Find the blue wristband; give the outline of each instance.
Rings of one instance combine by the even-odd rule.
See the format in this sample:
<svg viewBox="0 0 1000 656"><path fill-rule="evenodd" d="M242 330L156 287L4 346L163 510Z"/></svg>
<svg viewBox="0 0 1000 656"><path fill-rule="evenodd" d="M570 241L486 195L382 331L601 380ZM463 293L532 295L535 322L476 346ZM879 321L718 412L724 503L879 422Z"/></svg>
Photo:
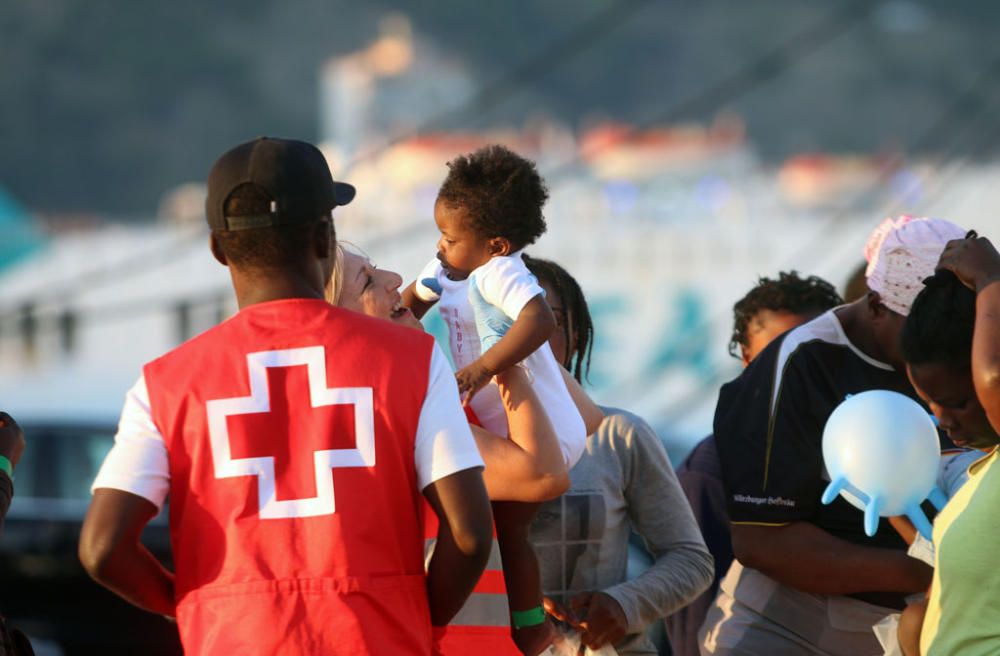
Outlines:
<svg viewBox="0 0 1000 656"><path fill-rule="evenodd" d="M0 471L5 472L10 479L13 480L13 468L12 464L9 459L3 456L0 456Z"/></svg>

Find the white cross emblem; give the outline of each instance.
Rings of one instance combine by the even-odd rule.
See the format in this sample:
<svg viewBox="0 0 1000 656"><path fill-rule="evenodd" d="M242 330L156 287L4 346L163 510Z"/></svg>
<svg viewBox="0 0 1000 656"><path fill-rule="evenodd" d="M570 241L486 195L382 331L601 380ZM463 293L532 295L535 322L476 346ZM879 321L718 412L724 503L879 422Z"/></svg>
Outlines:
<svg viewBox="0 0 1000 656"><path fill-rule="evenodd" d="M260 518L271 519L318 516L334 513L336 509L332 469L340 467L373 467L375 463L373 392L371 387L326 388L326 364L324 346L311 347L250 353L247 357L251 396L211 400L206 403L209 434L216 478L257 476ZM320 450L313 452L316 491L316 497L285 500L277 500L274 457L269 456L232 459L227 418L234 415L270 412L270 401L267 374L268 367L302 366L307 366L311 408L345 403L353 405L356 448Z"/></svg>

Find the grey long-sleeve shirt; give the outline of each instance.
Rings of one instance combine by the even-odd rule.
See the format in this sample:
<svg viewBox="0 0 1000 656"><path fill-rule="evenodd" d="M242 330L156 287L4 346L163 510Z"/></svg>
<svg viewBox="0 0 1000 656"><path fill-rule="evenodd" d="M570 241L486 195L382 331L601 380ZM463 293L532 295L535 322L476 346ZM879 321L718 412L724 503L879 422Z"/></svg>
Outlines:
<svg viewBox="0 0 1000 656"><path fill-rule="evenodd" d="M613 597L621 606L628 621L630 636L615 646L620 654L656 654L655 648L644 631L653 622L695 599L712 581L713 563L685 497L658 437L642 419L621 409L604 408L606 416L598 431L588 437L586 451L570 472L571 487L563 497L543 504L532 527L532 540L540 562L544 594L564 602L580 591L602 591ZM629 532L634 529L655 559L651 568L632 581L626 581Z"/></svg>

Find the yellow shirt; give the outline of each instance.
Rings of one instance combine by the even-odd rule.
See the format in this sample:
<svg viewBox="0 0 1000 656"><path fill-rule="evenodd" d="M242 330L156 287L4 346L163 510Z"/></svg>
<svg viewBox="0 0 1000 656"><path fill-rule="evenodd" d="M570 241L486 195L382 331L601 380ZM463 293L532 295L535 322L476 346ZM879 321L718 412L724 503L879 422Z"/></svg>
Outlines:
<svg viewBox="0 0 1000 656"><path fill-rule="evenodd" d="M936 557L931 593L920 639L921 653L925 656L995 656L1000 653L1000 468L997 464L999 450L995 447L992 452L971 466L969 480L953 497L935 520L933 534Z"/></svg>

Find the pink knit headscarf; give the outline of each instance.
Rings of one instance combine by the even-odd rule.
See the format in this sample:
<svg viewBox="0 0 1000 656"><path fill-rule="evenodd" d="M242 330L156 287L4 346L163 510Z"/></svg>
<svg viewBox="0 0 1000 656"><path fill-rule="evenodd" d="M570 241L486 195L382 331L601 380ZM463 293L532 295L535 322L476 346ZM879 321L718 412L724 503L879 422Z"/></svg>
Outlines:
<svg viewBox="0 0 1000 656"><path fill-rule="evenodd" d="M903 215L895 219L887 218L870 234L864 252L867 263L866 276L869 289L878 293L886 307L906 317L914 300L923 287L923 280L933 274L940 256L949 240L965 238L966 230L946 220Z"/></svg>

